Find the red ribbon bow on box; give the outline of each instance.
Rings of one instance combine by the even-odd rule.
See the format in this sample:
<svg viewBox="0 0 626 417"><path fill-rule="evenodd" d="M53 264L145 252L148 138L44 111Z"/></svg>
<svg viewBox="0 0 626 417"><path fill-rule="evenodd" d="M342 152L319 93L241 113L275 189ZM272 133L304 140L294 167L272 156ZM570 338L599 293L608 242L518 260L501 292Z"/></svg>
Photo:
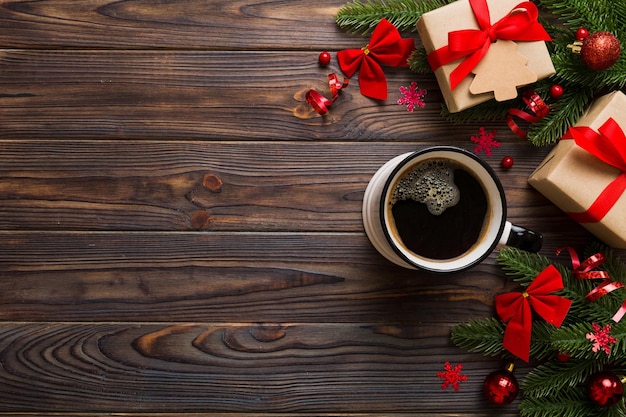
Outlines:
<svg viewBox="0 0 626 417"><path fill-rule="evenodd" d="M504 332L503 347L516 356L528 362L530 355L530 346L532 330L532 315L531 304L537 314L556 327L560 327L568 312L572 302L564 297L551 294L564 288L561 275L554 266L550 265L537 276L524 292L514 292L495 296L496 310L501 319L508 324Z"/></svg>
<svg viewBox="0 0 626 417"><path fill-rule="evenodd" d="M454 90L463 79L468 76L471 72L487 53L492 43L498 39L516 41L551 41L551 37L537 20L538 16L538 8L531 2L522 2L512 9L507 15L497 22L491 25L490 15L487 0L469 0L480 29L468 29L449 32L447 45L436 50L429 54L427 58L432 69L435 70L442 66L462 58L466 58L450 73L451 90Z"/></svg>
<svg viewBox="0 0 626 417"><path fill-rule="evenodd" d="M561 139L574 139L577 145L604 162L620 170L621 174L604 189L593 203L585 212L577 213L566 213L579 223L592 223L599 222L611 209L626 189L626 135L614 119L610 118L598 129L598 133L589 127L571 127Z"/></svg>
<svg viewBox="0 0 626 417"><path fill-rule="evenodd" d="M408 58L415 48L414 39L402 38L396 27L386 19L382 19L377 25L372 34L369 43L361 49L351 49L339 51L337 55L341 70L350 78L359 69L359 83L361 93L368 97L383 100L387 99L387 85L384 73L379 63L392 66L408 66Z"/></svg>

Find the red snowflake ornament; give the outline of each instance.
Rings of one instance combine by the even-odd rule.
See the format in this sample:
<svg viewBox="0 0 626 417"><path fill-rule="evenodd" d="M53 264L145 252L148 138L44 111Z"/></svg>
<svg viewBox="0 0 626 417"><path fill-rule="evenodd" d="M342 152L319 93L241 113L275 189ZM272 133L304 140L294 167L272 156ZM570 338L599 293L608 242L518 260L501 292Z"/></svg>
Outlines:
<svg viewBox="0 0 626 417"><path fill-rule="evenodd" d="M593 332L587 333L585 337L593 343L592 351L597 352L603 350L607 355L611 353L611 345L617 342L616 338L610 335L611 329L611 324L606 324L602 329L597 323L592 323Z"/></svg>
<svg viewBox="0 0 626 417"><path fill-rule="evenodd" d="M427 90L423 89L418 89L418 86L416 82L412 82L409 87L401 86L399 89L402 96L397 102L400 105L407 105L407 112L413 112L416 107L425 108L425 103L422 98L427 94Z"/></svg>
<svg viewBox="0 0 626 417"><path fill-rule="evenodd" d="M487 156L492 156L492 148L499 148L501 144L496 139L495 141L496 131L487 132L484 127L479 127L479 134L471 136L471 141L477 144L474 150L474 154L484 151Z"/></svg>
<svg viewBox="0 0 626 417"><path fill-rule="evenodd" d="M440 387L445 390L449 386L451 385L455 391L459 391L460 387L460 382L467 381L468 377L461 374L462 364L458 364L453 368L450 362L445 362L444 367L444 371L437 372L437 376L444 381Z"/></svg>

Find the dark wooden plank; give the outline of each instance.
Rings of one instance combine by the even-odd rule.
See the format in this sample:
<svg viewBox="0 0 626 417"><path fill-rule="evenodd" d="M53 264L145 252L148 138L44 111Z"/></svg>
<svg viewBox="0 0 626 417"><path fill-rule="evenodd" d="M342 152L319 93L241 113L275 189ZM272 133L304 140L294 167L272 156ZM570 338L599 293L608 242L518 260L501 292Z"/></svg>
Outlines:
<svg viewBox="0 0 626 417"><path fill-rule="evenodd" d="M494 255L475 268L462 273L437 275L395 267L376 252L363 234L335 233L316 234L300 233L191 233L24 232L1 232L0 273L0 319L20 321L121 321L318 322L452 323L493 315L493 295L516 287L495 264ZM578 234L565 232L546 243L545 254L554 254L555 247L570 244L580 246L588 242Z"/></svg>
<svg viewBox="0 0 626 417"><path fill-rule="evenodd" d="M450 345L447 326L408 325L402 326L372 324L344 325L335 324L323 325L286 323L278 324L128 324L37 324L1 323L0 328L0 347L2 366L0 370L0 408L4 411L43 411L84 412L112 411L120 413L183 412L258 412L259 408L271 413L412 413L418 409L418 415L465 415L488 408L479 388L486 374L499 366L499 362L466 354ZM464 372L469 378L458 392L442 391L436 374L447 360L464 363ZM498 413L516 410L514 405L493 409Z"/></svg>
<svg viewBox="0 0 626 417"><path fill-rule="evenodd" d="M455 131L440 115L441 98L433 75L418 77L406 68L388 68L389 99L382 103L361 96L356 77L332 107L332 112L324 117L318 115L305 101L305 93L312 87L328 95L327 73L339 71L336 64L327 69L320 68L317 62L317 53L296 51L277 52L117 51L40 51L4 50L0 55L0 118L0 137L6 139L129 139L204 140L218 137L223 140L380 140L428 140L446 134L449 140L468 137L467 133ZM417 79L421 87L429 89L427 108L411 113L396 103L401 85L407 85Z"/></svg>
<svg viewBox="0 0 626 417"><path fill-rule="evenodd" d="M435 141L402 143L336 142L205 142L106 141L4 141L0 153L0 228L6 230L143 230L283 231L362 232L361 208L363 193L371 177L377 169L394 156L439 144ZM570 220L527 184L526 180L538 158L547 153L547 149L537 149L517 139L506 144L491 157L484 157L500 175L509 199L510 214L513 221L533 221L529 226L543 227L545 223L569 224ZM516 165L510 172L499 169L499 162L506 152L516 154ZM470 139L446 143L472 149Z"/></svg>
<svg viewBox="0 0 626 417"><path fill-rule="evenodd" d="M278 2L248 1L177 0L173 1L140 1L82 0L78 3L71 0L27 1L1 0L0 5L0 26L4 29L0 35L0 43L5 47L30 48L77 48L86 47L128 49L146 48L199 49L286 49L321 50L337 48L359 47L353 43L362 37L344 35L336 26L334 17L339 8L345 4L346 0L319 0L314 2L302 0L290 0Z"/></svg>

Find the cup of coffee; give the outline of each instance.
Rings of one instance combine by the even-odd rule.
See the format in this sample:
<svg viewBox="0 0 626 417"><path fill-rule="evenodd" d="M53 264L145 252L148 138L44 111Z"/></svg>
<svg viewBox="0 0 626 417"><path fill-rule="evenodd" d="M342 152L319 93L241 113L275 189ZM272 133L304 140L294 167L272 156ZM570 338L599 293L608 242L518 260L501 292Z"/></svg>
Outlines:
<svg viewBox="0 0 626 417"><path fill-rule="evenodd" d="M443 273L465 270L483 261L497 247L512 246L532 252L541 250L542 238L540 234L507 221L506 201L503 188L497 176L491 167L475 155L463 149L449 146L436 146L419 151L400 155L387 162L374 174L365 191L362 211L365 230L373 246L388 260L402 267Z"/></svg>

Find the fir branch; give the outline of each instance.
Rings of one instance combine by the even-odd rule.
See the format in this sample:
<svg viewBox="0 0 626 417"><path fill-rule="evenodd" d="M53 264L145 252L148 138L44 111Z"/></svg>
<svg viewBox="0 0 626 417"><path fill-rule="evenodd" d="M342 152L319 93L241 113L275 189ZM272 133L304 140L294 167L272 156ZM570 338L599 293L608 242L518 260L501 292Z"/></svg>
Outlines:
<svg viewBox="0 0 626 417"><path fill-rule="evenodd" d="M502 345L502 340L504 331L504 327L501 321L492 317L481 320L471 320L465 323L457 324L452 328L451 339L456 346L471 352L478 352L484 355L493 357L506 353Z"/></svg>
<svg viewBox="0 0 626 417"><path fill-rule="evenodd" d="M560 18L560 22L573 31L581 27L587 28L590 33L601 30L616 32L623 29L620 25L619 15L626 15L624 11L625 4L621 1L609 0L596 0L592 1L582 0L537 0L539 7L554 14Z"/></svg>
<svg viewBox="0 0 626 417"><path fill-rule="evenodd" d="M494 100L489 100L489 101L481 103L460 112L451 113L447 107L443 104L441 114L443 118L455 124L461 124L479 121L483 122L488 121L500 121L504 119L509 109L514 105L515 101L511 100L503 102L498 102Z"/></svg>
<svg viewBox="0 0 626 417"><path fill-rule="evenodd" d="M599 71L590 68L586 66L579 56L568 50L564 50L561 48L551 56L556 72L554 78L558 80L562 83L566 82L570 84L583 86L595 90L608 89L606 90L620 89L626 86L626 58L622 55L617 62L607 69Z"/></svg>
<svg viewBox="0 0 626 417"><path fill-rule="evenodd" d="M615 416L614 411L610 408L599 411L588 399L582 389L576 390L569 390L561 392L555 398L547 398L525 397L520 404L520 417L621 417L619 414Z"/></svg>
<svg viewBox="0 0 626 417"><path fill-rule="evenodd" d="M544 255L530 253L513 247L505 247L498 253L497 261L508 276L512 277L514 281L518 282L523 285L529 285L536 276L552 262Z"/></svg>
<svg viewBox="0 0 626 417"><path fill-rule="evenodd" d="M418 47L413 51L408 60L410 70L418 74L425 74L432 73L432 70L429 64L427 59L427 55L426 51L424 47Z"/></svg>
<svg viewBox="0 0 626 417"><path fill-rule="evenodd" d="M530 125L528 129L528 139L533 145L540 146L550 145L556 143L567 130L572 125L579 119L592 99L593 95L593 89L586 87L579 87L565 84L564 86L565 94L551 106L551 110L549 114L535 123Z"/></svg>
<svg viewBox="0 0 626 417"><path fill-rule="evenodd" d="M531 338L530 357L536 360L544 360L554 358L556 352L553 346L552 339L552 333L556 328L552 325L544 321L534 321L533 324Z"/></svg>
<svg viewBox="0 0 626 417"><path fill-rule="evenodd" d="M560 392L574 388L586 382L591 375L603 369L605 363L593 361L575 359L571 359L567 362L560 362L554 360L538 366L529 372L522 382L521 387L526 396L535 398L546 397L556 397Z"/></svg>
<svg viewBox="0 0 626 417"><path fill-rule="evenodd" d="M410 0L355 0L341 7L336 16L336 22L342 29L356 33L365 34L371 33L382 18L385 18L395 25L399 31L416 31L416 23L421 15L430 11L441 7L451 2L453 0L422 0L418 1Z"/></svg>
<svg viewBox="0 0 626 417"><path fill-rule="evenodd" d="M589 362L608 363L617 359L625 359L626 347L624 341L626 337L626 326L613 323L611 330L611 335L617 339L617 342L611 346L611 353L608 355L602 351L593 352L592 347L592 342L586 339L586 334L592 332L592 328L591 323L595 321L587 319L583 320L579 317L580 322L567 326L556 329L552 332L552 345L557 352L566 352L576 359L583 359Z"/></svg>

